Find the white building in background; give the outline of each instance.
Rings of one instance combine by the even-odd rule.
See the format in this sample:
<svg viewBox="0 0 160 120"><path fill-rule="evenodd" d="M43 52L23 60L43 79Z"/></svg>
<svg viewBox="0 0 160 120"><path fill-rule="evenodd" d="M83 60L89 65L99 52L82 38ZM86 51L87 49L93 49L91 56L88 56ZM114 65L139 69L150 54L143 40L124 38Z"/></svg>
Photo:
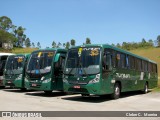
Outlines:
<svg viewBox="0 0 160 120"><path fill-rule="evenodd" d="M12 49L13 48L13 44L10 42L6 43L2 43L2 47L5 49Z"/></svg>

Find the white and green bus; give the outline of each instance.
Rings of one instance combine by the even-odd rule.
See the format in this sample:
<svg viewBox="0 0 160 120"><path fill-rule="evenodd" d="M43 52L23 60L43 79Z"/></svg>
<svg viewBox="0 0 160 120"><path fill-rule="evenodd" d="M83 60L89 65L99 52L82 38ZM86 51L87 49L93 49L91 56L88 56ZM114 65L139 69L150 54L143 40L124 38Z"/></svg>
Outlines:
<svg viewBox="0 0 160 120"><path fill-rule="evenodd" d="M59 48L50 48L46 49L42 49L32 52L26 69L25 86L28 90L29 89L40 91L44 91L46 93L50 93L54 90L64 91L63 90L63 86L62 75L64 63L67 51L67 50Z"/></svg>
<svg viewBox="0 0 160 120"><path fill-rule="evenodd" d="M87 95L93 94L96 95L100 95L111 94L112 98L115 99L119 98L121 92L134 91L141 90L145 93L147 93L149 88L150 89L156 87L158 81L157 66L156 62L153 61L126 51L106 44L96 45L91 45L85 45L74 47L69 49L68 52L66 59L64 70L63 83L64 81L64 91L69 92L82 94L82 96Z"/></svg>
<svg viewBox="0 0 160 120"><path fill-rule="evenodd" d="M0 87L2 88L6 87L3 85L3 74L6 61L8 56L13 55L12 53L0 53Z"/></svg>

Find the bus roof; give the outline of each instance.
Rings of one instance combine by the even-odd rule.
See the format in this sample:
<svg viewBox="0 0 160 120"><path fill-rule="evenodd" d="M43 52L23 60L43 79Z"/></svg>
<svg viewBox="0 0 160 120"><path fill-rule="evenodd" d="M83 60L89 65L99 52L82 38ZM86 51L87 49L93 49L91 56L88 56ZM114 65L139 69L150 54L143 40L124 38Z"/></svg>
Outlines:
<svg viewBox="0 0 160 120"><path fill-rule="evenodd" d="M62 51L67 52L67 50L62 48L44 48L46 49L41 49L33 51L32 53L42 51Z"/></svg>
<svg viewBox="0 0 160 120"><path fill-rule="evenodd" d="M25 54L27 53L24 53L20 54L13 54L10 56L30 56L30 53Z"/></svg>
<svg viewBox="0 0 160 120"><path fill-rule="evenodd" d="M0 56L5 56L12 55L16 55L12 53L0 53Z"/></svg>
<svg viewBox="0 0 160 120"><path fill-rule="evenodd" d="M86 44L84 45L73 47L70 49L74 48L83 47L93 47L91 46L96 47L109 48L110 48L117 51L124 53L128 55L130 55L143 60L153 63L158 64L156 62L144 57L142 57L140 56L127 51L113 46L112 45L104 44Z"/></svg>

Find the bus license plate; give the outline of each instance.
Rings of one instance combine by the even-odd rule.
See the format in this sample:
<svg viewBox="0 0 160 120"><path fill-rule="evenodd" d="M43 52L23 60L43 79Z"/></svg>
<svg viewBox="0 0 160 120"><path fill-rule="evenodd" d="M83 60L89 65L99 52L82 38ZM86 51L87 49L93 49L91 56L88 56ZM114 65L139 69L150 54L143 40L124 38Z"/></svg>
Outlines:
<svg viewBox="0 0 160 120"><path fill-rule="evenodd" d="M75 86L73 87L79 89L81 87L79 86Z"/></svg>
<svg viewBox="0 0 160 120"><path fill-rule="evenodd" d="M11 83L11 81L6 82L9 83Z"/></svg>
<svg viewBox="0 0 160 120"><path fill-rule="evenodd" d="M37 84L32 84L32 86L37 86Z"/></svg>

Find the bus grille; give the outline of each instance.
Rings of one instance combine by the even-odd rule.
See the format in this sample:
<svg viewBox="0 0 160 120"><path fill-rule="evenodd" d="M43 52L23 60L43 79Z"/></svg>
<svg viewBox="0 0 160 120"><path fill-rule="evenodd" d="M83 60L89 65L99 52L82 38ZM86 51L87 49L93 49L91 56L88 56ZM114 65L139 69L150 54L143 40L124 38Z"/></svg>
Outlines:
<svg viewBox="0 0 160 120"><path fill-rule="evenodd" d="M69 91L70 92L83 93L90 93L87 91L88 90L83 88L77 89L73 88L69 88L68 92Z"/></svg>
<svg viewBox="0 0 160 120"><path fill-rule="evenodd" d="M85 85L89 83L85 81L68 81L70 85L71 84L80 84Z"/></svg>

